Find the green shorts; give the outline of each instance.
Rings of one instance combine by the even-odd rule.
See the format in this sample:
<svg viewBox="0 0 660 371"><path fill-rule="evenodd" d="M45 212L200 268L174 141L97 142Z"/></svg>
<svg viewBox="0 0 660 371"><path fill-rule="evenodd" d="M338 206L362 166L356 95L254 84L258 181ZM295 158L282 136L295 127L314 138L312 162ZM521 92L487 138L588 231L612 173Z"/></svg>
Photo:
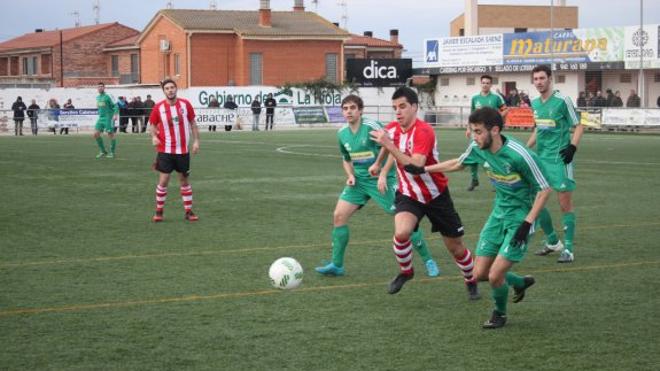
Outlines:
<svg viewBox="0 0 660 371"><path fill-rule="evenodd" d="M500 255L512 262L519 262L524 258L535 227L531 228L527 243L521 246L517 247L510 246L510 243L517 229L523 221L526 214L521 214L516 217L501 217L492 212L481 231L479 240L476 251L476 256L493 257Z"/></svg>
<svg viewBox="0 0 660 371"><path fill-rule="evenodd" d="M340 195L340 199L355 205L364 206L372 198L386 213L394 215L395 209L394 201L397 184L396 178L392 177L388 178L387 190L384 195L378 191L377 184L377 177L361 178L356 177L356 182L354 186L346 186Z"/></svg>
<svg viewBox="0 0 660 371"><path fill-rule="evenodd" d="M545 160L541 159L545 175L552 189L558 192L571 192L575 190L576 186L573 175L574 171L574 166L573 162L566 164L561 161L558 162Z"/></svg>
<svg viewBox="0 0 660 371"><path fill-rule="evenodd" d="M112 121L113 120L104 120L98 119L95 125L95 130L102 133L103 132L113 133L114 131L114 125Z"/></svg>

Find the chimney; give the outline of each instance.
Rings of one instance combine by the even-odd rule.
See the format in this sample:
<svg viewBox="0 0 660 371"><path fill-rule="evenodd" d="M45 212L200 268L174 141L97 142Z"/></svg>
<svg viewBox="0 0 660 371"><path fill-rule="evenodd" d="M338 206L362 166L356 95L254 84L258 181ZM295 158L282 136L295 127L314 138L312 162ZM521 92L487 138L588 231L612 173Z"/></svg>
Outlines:
<svg viewBox="0 0 660 371"><path fill-rule="evenodd" d="M39 33L44 32L44 30L40 28L36 29L35 28L35 33Z"/></svg>
<svg viewBox="0 0 660 371"><path fill-rule="evenodd" d="M293 11L296 12L304 12L305 10L304 4L304 0L294 0L294 4Z"/></svg>
<svg viewBox="0 0 660 371"><path fill-rule="evenodd" d="M366 37L373 37L373 32L371 31L364 31L363 35Z"/></svg>
<svg viewBox="0 0 660 371"><path fill-rule="evenodd" d="M270 0L260 0L259 19L259 26L264 27L271 27L271 17Z"/></svg>
<svg viewBox="0 0 660 371"><path fill-rule="evenodd" d="M390 32L390 41L393 43L399 44L399 33L398 29L391 29Z"/></svg>
<svg viewBox="0 0 660 371"><path fill-rule="evenodd" d="M333 25L338 28L339 28L339 23L337 22L333 22Z"/></svg>

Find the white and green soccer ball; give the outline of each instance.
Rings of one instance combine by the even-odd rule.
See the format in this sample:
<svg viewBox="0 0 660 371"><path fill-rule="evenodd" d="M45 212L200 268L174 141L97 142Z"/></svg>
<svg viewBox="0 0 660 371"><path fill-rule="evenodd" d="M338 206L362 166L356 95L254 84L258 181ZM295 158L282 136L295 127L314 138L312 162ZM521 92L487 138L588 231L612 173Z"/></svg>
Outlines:
<svg viewBox="0 0 660 371"><path fill-rule="evenodd" d="M273 262L269 270L269 276L272 284L275 288L287 290L297 288L302 283L303 275L303 268L294 258L288 257L282 257Z"/></svg>

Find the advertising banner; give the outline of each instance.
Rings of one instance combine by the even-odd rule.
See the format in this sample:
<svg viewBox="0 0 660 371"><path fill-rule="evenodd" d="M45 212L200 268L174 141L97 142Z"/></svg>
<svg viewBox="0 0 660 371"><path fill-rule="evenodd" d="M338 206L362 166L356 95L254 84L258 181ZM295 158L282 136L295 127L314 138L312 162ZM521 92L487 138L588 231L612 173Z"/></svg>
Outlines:
<svg viewBox="0 0 660 371"><path fill-rule="evenodd" d="M324 108L321 106L314 106L310 107L293 107L293 112L295 119L296 124L308 124L323 123L327 123L328 121L325 114Z"/></svg>
<svg viewBox="0 0 660 371"><path fill-rule="evenodd" d="M643 29L637 26L625 27L625 38L623 55L626 69L640 69L640 62L644 68L660 68L660 25L655 24L653 25L644 25Z"/></svg>
<svg viewBox="0 0 660 371"><path fill-rule="evenodd" d="M326 113L328 118L328 122L333 123L342 123L346 121L342 113L342 108L337 106L331 106L329 107L325 107Z"/></svg>
<svg viewBox="0 0 660 371"><path fill-rule="evenodd" d="M660 109L616 109L606 108L602 110L602 125L607 126L660 126Z"/></svg>
<svg viewBox="0 0 660 371"><path fill-rule="evenodd" d="M504 62L502 61L503 47L503 34L494 34L492 35L469 36L463 37L450 37L446 38L425 40L425 61L427 67L475 66L482 65L500 65Z"/></svg>
<svg viewBox="0 0 660 371"><path fill-rule="evenodd" d="M346 66L347 80L358 84L362 86L403 86L412 75L412 59L347 59Z"/></svg>
<svg viewBox="0 0 660 371"><path fill-rule="evenodd" d="M505 64L537 64L554 62L559 63L602 62L622 60L623 37L623 27L608 27L606 28L598 28L567 30L515 33L504 34L503 58Z"/></svg>

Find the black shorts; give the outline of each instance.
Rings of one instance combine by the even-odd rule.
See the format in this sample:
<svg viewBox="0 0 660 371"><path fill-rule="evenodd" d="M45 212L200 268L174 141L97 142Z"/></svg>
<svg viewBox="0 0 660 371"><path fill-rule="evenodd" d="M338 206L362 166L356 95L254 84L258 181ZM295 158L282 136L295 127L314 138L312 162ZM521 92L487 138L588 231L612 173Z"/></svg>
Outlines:
<svg viewBox="0 0 660 371"><path fill-rule="evenodd" d="M405 212L409 212L415 215L419 222L425 216L427 216L432 226L432 232L440 232L443 236L453 238L464 236L464 228L459 216L454 207L448 188L428 204L424 204L398 192L396 193L395 200L396 213Z"/></svg>
<svg viewBox="0 0 660 371"><path fill-rule="evenodd" d="M187 177L189 176L190 162L190 154L173 154L163 153L159 152L156 159L154 169L160 172L169 174L173 171L176 171Z"/></svg>

